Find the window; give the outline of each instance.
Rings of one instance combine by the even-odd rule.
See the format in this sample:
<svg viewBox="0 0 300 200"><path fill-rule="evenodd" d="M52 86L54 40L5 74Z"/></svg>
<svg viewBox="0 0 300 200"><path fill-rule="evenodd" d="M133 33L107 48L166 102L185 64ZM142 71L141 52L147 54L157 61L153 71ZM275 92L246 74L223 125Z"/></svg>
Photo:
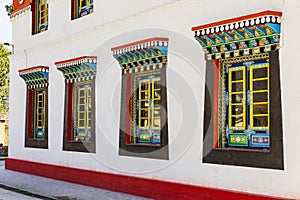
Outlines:
<svg viewBox="0 0 300 200"><path fill-rule="evenodd" d="M96 71L97 57L91 56L85 56L55 63L57 67L63 74L65 78L65 106L64 127L63 150L95 153L95 83Z"/></svg>
<svg viewBox="0 0 300 200"><path fill-rule="evenodd" d="M119 154L127 156L136 156L149 158L168 159L168 148L162 148L167 147L168 143L167 110L166 74L168 38L151 38L149 39L140 41L123 46L117 47L112 49L114 56L117 60L122 68L122 86L120 128Z"/></svg>
<svg viewBox="0 0 300 200"><path fill-rule="evenodd" d="M48 73L49 69L47 67L37 66L39 67L34 67L26 69L19 70L19 74L24 80L26 84L27 88L26 116L25 139L25 147L48 148L48 106L47 102L48 96Z"/></svg>
<svg viewBox="0 0 300 200"><path fill-rule="evenodd" d="M33 31L32 29L33 34L41 33L42 32L48 30L48 0L35 0L33 1L32 10L33 15L32 20L32 24Z"/></svg>
<svg viewBox="0 0 300 200"><path fill-rule="evenodd" d="M218 105L220 105L219 112L219 116L222 117L222 113L227 110L228 115L223 115L223 119L221 119L219 130L220 138L219 147L237 147L256 148L269 149L270 145L270 134L269 130L270 122L269 93L270 88L269 79L269 61L267 54L263 54L259 56L257 61L254 57L249 56L251 61L240 62L235 59L229 59L221 61L220 86Z"/></svg>
<svg viewBox="0 0 300 200"><path fill-rule="evenodd" d="M196 27L192 28L195 32L195 39L200 43L204 50L206 58L206 81L204 115L203 162L208 163L233 165L264 168L283 169L282 117L280 79L279 70L280 22L281 12L266 11L254 14Z"/></svg>
<svg viewBox="0 0 300 200"><path fill-rule="evenodd" d="M94 8L93 0L72 0L72 14L71 18L72 20L75 19L82 17L89 14L93 13L93 6Z"/></svg>

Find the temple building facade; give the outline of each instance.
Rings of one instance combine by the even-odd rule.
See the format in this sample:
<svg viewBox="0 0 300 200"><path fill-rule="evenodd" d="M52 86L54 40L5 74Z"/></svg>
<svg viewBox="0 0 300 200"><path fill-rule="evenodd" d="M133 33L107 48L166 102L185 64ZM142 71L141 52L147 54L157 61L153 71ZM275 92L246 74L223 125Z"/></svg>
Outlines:
<svg viewBox="0 0 300 200"><path fill-rule="evenodd" d="M255 0L249 2L229 0L206 1L202 0L154 0L142 2L138 0L119 1L65 0L14 0L8 11L12 22L14 54L10 56L11 64L10 80L9 153L4 166L8 169L101 188L157 199L300 199L300 184L299 133L300 125L297 121L300 100L297 53L300 40L297 34L300 2L296 0L287 1Z"/></svg>

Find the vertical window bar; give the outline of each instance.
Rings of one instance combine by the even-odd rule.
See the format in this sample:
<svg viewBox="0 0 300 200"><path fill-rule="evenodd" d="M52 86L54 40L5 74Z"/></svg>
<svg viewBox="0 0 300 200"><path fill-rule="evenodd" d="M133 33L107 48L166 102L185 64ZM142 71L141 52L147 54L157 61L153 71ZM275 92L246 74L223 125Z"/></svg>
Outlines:
<svg viewBox="0 0 300 200"><path fill-rule="evenodd" d="M251 100L252 104L250 106L250 128L254 130L269 130L270 115L269 96L269 64L267 63L259 63L261 64L251 65L250 68L250 88Z"/></svg>
<svg viewBox="0 0 300 200"><path fill-rule="evenodd" d="M246 94L246 83L245 68L246 67L242 66L241 67L237 67L231 68L229 70L229 81L228 79L229 85L229 129L234 130L245 130L246 126L246 100L245 102Z"/></svg>

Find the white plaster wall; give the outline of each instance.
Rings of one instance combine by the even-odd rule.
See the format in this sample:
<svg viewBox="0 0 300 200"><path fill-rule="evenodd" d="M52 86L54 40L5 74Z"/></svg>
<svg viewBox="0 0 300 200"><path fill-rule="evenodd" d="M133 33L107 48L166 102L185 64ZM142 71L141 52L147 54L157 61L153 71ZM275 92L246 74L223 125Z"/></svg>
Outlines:
<svg viewBox="0 0 300 200"><path fill-rule="evenodd" d="M298 142L300 140L297 110L300 110L300 89L295 86L300 85L299 74L297 45L300 41L298 34L300 1L296 0L285 1L261 0L246 1L226 0L206 0L148 1L133 0L121 1L95 1L95 13L71 22L69 5L63 0L50 0L50 20L49 31L33 36L30 31L31 17L29 13L13 21L13 42L16 46L16 54L12 56L10 106L10 136L9 157L14 158L86 169L157 179L203 186L228 189L238 191L293 198L300 198L300 174L298 170L300 166L300 160ZM191 27L212 22L258 12L265 10L283 11L282 28L282 35L283 41L280 55L283 111L284 149L285 171L210 164L202 164L203 113L205 64L201 47L193 38ZM120 106L120 88L121 72L118 64L113 58L109 48L138 40L157 36L170 38L169 49L169 65L167 70L169 143L170 160L161 160L118 156L118 145ZM54 62L84 55L98 55L96 87L96 154L62 151L64 84L63 75L54 67ZM25 106L25 83L18 75L17 70L23 68L38 65L45 65L50 67L49 106L49 149L45 150L28 148L24 148ZM24 51L25 49L27 54L27 66Z"/></svg>

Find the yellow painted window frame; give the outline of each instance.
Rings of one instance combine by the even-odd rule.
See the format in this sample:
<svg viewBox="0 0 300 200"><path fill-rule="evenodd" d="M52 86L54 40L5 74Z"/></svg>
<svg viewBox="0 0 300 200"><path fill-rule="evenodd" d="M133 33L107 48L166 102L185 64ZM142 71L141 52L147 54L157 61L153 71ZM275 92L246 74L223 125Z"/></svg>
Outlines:
<svg viewBox="0 0 300 200"><path fill-rule="evenodd" d="M138 127L141 129L149 129L150 125L150 106L151 108L150 101L150 79L147 79L139 81L139 114ZM142 102L148 102L149 105L148 108L142 108ZM146 117L141 117L142 113L142 111L146 111L148 114L148 116ZM147 83L147 88L146 90L142 90L142 85L143 83ZM147 118L147 124L143 126L141 126L142 122L142 120L146 120ZM147 93L147 97L145 96L147 98L142 99L142 94L143 92Z"/></svg>
<svg viewBox="0 0 300 200"><path fill-rule="evenodd" d="M90 6L91 5L90 0L81 0L77 0L80 1L79 6L79 8L77 12L79 12L79 10L81 10ZM84 6L82 5L83 1L87 2L86 3L86 5Z"/></svg>
<svg viewBox="0 0 300 200"><path fill-rule="evenodd" d="M48 9L47 0L38 0L39 2L39 10L38 10L40 17L39 22L39 26L41 26L48 23ZM42 23L42 21L44 18L44 23ZM44 5L44 10L43 8ZM44 17L43 15L44 12Z"/></svg>
<svg viewBox="0 0 300 200"><path fill-rule="evenodd" d="M238 67L228 68L229 80L229 103L229 129L234 130L245 130L246 128L246 113L247 115L246 108L246 68L245 66L242 66ZM232 126L232 117L239 117L242 116L243 122L243 126ZM232 94L243 94L243 102L241 103L232 103ZM232 84L235 83L240 83L242 82L243 84L243 88L242 92L232 92ZM242 69L243 75L243 79L233 81L232 78L232 72L239 71L241 71ZM232 106L241 106L242 104L243 109L243 113L239 115L233 115L232 112Z"/></svg>
<svg viewBox="0 0 300 200"><path fill-rule="evenodd" d="M78 99L77 108L77 120L78 128L86 128L87 126L87 118L86 114L87 116L86 108L87 92L86 88L80 88L79 87L78 92L77 101ZM80 109L81 106L84 106L84 110L82 112ZM83 103L80 103L82 98L83 99L84 99ZM82 127L80 121L83 121L83 125ZM83 91L83 95L81 97L81 91ZM80 117L81 114L83 114L83 118Z"/></svg>
<svg viewBox="0 0 300 200"><path fill-rule="evenodd" d="M270 111L269 94L270 83L269 70L269 63L262 63L260 64L251 65L250 68L250 92L251 96L250 115L250 126L251 130L269 130L270 122ZM254 103L253 98L253 93L264 93L262 92L267 92L268 96L268 101L266 102L262 102ZM263 78L258 78L254 79L253 76L253 71L254 69L258 69L260 68L267 68L267 77ZM267 80L267 90L261 90L253 91L253 85L255 81L260 81L262 80ZM268 124L267 126L257 127L254 126L254 117L266 117L267 115L268 120ZM267 104L268 106L268 114L254 114L254 105L264 105L262 104Z"/></svg>
<svg viewBox="0 0 300 200"><path fill-rule="evenodd" d="M45 108L45 95L47 94L43 93L38 93L36 99L37 97L37 112L36 127L40 129L44 128L45 126L45 112L44 114ZM39 106L39 103L41 102L41 106ZM41 121L41 126L39 126L39 124ZM40 120L39 117L39 116L41 116ZM38 111L40 110L41 112ZM41 96L41 100L40 99Z"/></svg>
<svg viewBox="0 0 300 200"><path fill-rule="evenodd" d="M153 112L157 111L160 112L161 107L155 105L155 101L161 100L161 96L160 96L156 98L155 97L155 93L156 91L160 91L161 90L160 86L159 88L155 88L155 82L159 82L160 81L160 77L152 79L152 95L151 93L152 97L152 129L155 130L159 130L161 129L160 114L158 115L160 116L155 117L155 113ZM155 120L159 120L159 126L157 127L154 126L154 122Z"/></svg>

